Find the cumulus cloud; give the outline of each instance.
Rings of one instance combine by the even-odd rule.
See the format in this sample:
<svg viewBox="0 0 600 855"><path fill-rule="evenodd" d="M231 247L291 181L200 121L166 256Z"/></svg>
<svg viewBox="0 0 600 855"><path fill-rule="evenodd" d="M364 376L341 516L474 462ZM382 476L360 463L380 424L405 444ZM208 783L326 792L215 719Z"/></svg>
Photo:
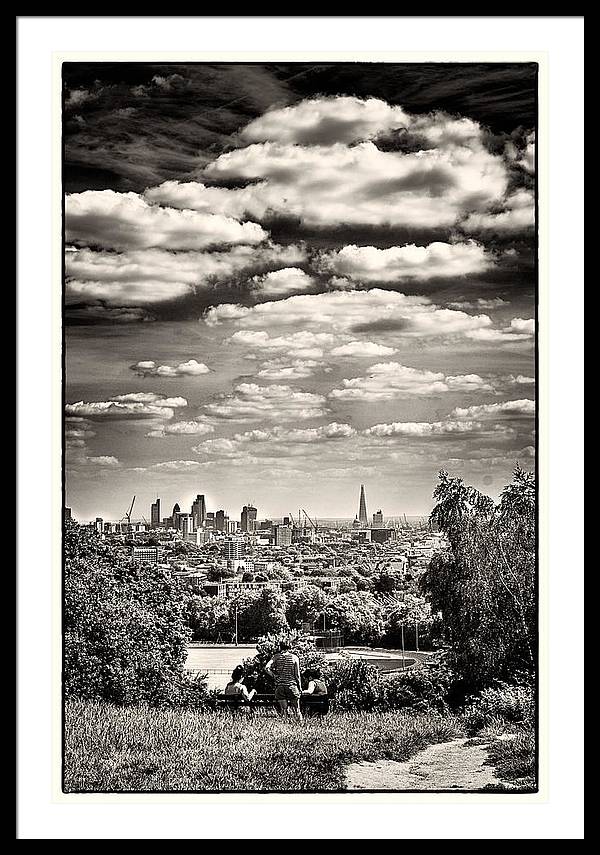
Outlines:
<svg viewBox="0 0 600 855"><path fill-rule="evenodd" d="M322 254L321 261L325 269L355 282L401 282L409 280L421 281L436 277L457 277L484 271L493 264L492 259L483 246L473 241L451 244L437 241L426 246L417 246L413 244L380 249L373 246L348 245L337 251Z"/></svg>
<svg viewBox="0 0 600 855"><path fill-rule="evenodd" d="M137 306L173 300L202 289L210 289L216 282L227 283L234 277L251 276L257 272L305 262L307 257L306 249L299 245L280 246L268 242L259 246L232 246L226 251L203 252L197 250L177 252L154 248L137 249L118 253L104 250L97 251L87 248L79 249L69 247L65 255L67 302L102 300L109 304L121 306ZM129 315L122 320L136 320Z"/></svg>
<svg viewBox="0 0 600 855"><path fill-rule="evenodd" d="M530 376L520 375L509 375L506 379L509 384L514 385L531 385L535 384L535 378Z"/></svg>
<svg viewBox="0 0 600 855"><path fill-rule="evenodd" d="M353 340L345 344L337 346L330 351L331 356L365 357L384 356L391 355L396 352L396 348L391 347L368 341Z"/></svg>
<svg viewBox="0 0 600 855"><path fill-rule="evenodd" d="M312 289L316 284L314 279L299 268L292 267L282 269L257 276L251 277L250 284L252 289L262 295L270 297L286 296L293 293L302 292Z"/></svg>
<svg viewBox="0 0 600 855"><path fill-rule="evenodd" d="M249 143L271 141L283 143L306 145L324 145L336 142L350 143L363 139L369 139L382 132L407 126L410 120L408 115L399 106L391 106L384 101L373 98L364 100L353 97L308 99L292 106L271 110L249 123L241 132L242 139Z"/></svg>
<svg viewBox="0 0 600 855"><path fill-rule="evenodd" d="M239 330L230 337L229 342L248 348L275 354L284 353L291 358L308 359L318 359L323 356L324 348L328 347L336 340L334 335L330 333L314 333L308 330L303 330L285 335L271 337L268 332L261 330ZM218 315L219 321L223 317L227 318L227 311L222 316L220 310L226 307L220 306L214 310L210 310L208 314L211 319Z"/></svg>
<svg viewBox="0 0 600 855"><path fill-rule="evenodd" d="M205 405L206 412L217 418L243 422L255 421L263 418L282 422L309 419L323 416L326 412L326 400L324 396L312 393L297 391L287 385L277 385L263 386L253 383L242 383L236 386L232 394L222 396L219 401Z"/></svg>
<svg viewBox="0 0 600 855"><path fill-rule="evenodd" d="M480 310L500 308L501 307L509 304L509 302L501 298L497 297L495 298L478 298L475 300L467 300L463 299L458 301L448 303L448 308L462 310Z"/></svg>
<svg viewBox="0 0 600 855"><path fill-rule="evenodd" d="M535 332L535 321L532 319L513 318L507 328L499 329L484 328L469 331L465 333L466 337L477 341L486 342L508 342L527 341L531 339Z"/></svg>
<svg viewBox="0 0 600 855"><path fill-rule="evenodd" d="M333 389L328 396L334 399L367 402L384 401L419 396L443 394L449 392L494 392L493 387L477 374L447 376L440 372L435 372L408 367L395 362L374 364L369 368L367 376L342 380L342 389Z"/></svg>
<svg viewBox="0 0 600 855"><path fill-rule="evenodd" d="M169 397L155 393L130 393L123 395L115 396L109 400L89 402L81 401L66 404L65 411L67 416L81 417L86 419L107 421L156 419L161 420L170 420L173 416L176 409L187 406L187 399L180 397Z"/></svg>
<svg viewBox="0 0 600 855"><path fill-rule="evenodd" d="M516 400L497 403L475 405L465 408L456 408L452 411L451 418L462 419L483 419L491 417L509 417L514 418L525 417L529 418L535 416L535 401L527 399Z"/></svg>
<svg viewBox="0 0 600 855"><path fill-rule="evenodd" d="M229 216L152 205L136 193L119 193L111 190L89 191L67 195L65 212L66 226L66 239L72 243L121 250L155 247L174 250L197 250L224 244L259 244L268 236L259 224L251 222L241 222Z"/></svg>
<svg viewBox="0 0 600 855"><path fill-rule="evenodd" d="M269 301L250 307L233 304L223 304L208 310L202 319L211 327L225 321L232 321L246 330L272 324L312 328L316 326L328 327L335 332L360 332L381 331L394 332L411 337L444 336L459 334L492 326L492 320L485 314L475 316L459 311L441 308L424 297L407 295L381 289L372 289L367 291L340 291L309 295L298 295L277 301ZM261 336L268 336L262 331Z"/></svg>
<svg viewBox="0 0 600 855"><path fill-rule="evenodd" d="M535 132L531 131L526 137L524 146L518 146L512 141L505 146L505 154L509 161L516 166L521 168L529 174L533 174L535 170Z"/></svg>
<svg viewBox="0 0 600 855"><path fill-rule="evenodd" d="M507 233L530 231L533 227L535 222L534 194L528 189L519 189L505 199L501 210L485 213L472 212L460 225L463 230L470 233L492 233L501 235Z"/></svg>
<svg viewBox="0 0 600 855"><path fill-rule="evenodd" d="M418 437L432 437L450 434L465 434L480 433L485 430L490 432L490 427L473 420L456 421L416 422L398 422L377 424L365 430L365 436L382 438L399 436ZM500 426L492 426L491 433L507 433L507 428Z"/></svg>
<svg viewBox="0 0 600 855"><path fill-rule="evenodd" d="M204 363L200 363L194 358L173 367L166 365L159 365L154 361L150 360L142 361L130 366L131 370L140 376L180 377L183 376L198 376L206 374L211 371Z"/></svg>
<svg viewBox="0 0 600 855"><path fill-rule="evenodd" d="M292 361L284 358L277 358L279 359L268 360L262 363L260 369L257 373L257 379L264 380L287 380L304 379L313 376L317 370L329 371L328 366L323 362L311 359L297 359Z"/></svg>
<svg viewBox="0 0 600 855"><path fill-rule="evenodd" d="M152 437L161 438L174 435L179 436L203 436L214 432L214 427L209 423L197 420L191 420L187 421L182 421L164 424L146 434L147 436Z"/></svg>

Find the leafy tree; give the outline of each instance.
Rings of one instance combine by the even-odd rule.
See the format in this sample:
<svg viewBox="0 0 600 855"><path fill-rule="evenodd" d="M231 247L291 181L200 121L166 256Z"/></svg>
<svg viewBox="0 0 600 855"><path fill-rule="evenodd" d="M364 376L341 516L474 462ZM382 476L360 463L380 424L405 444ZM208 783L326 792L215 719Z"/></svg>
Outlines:
<svg viewBox="0 0 600 855"><path fill-rule="evenodd" d="M448 537L449 550L435 555L421 581L422 590L430 596L433 611L441 613L451 647L451 662L468 687L478 688L495 680L509 678L519 671L534 671L536 662L535 549L535 483L532 475L517 467L511 484L506 487L498 504L457 478L451 478L443 471L434 493L437 500L431 518Z"/></svg>
<svg viewBox="0 0 600 855"><path fill-rule="evenodd" d="M63 620L64 656L63 667L65 694L86 698L100 698L120 704L150 703L154 705L194 703L202 699L203 685L191 683L184 669L189 633L186 618L188 592L169 572L149 565L140 565L132 561L124 550L106 543L73 522L68 522L65 529L64 548L64 597Z"/></svg>
<svg viewBox="0 0 600 855"><path fill-rule="evenodd" d="M187 607L188 621L193 633L194 640L216 641L220 636L229 639L233 632L233 620L226 601L213 596L192 596L188 602Z"/></svg>
<svg viewBox="0 0 600 855"><path fill-rule="evenodd" d="M302 589L295 591L291 591L287 596L287 602L286 615L288 623L291 628L301 628L304 623L313 624L322 612L326 602L326 597L323 591L314 585L310 585Z"/></svg>
<svg viewBox="0 0 600 855"><path fill-rule="evenodd" d="M363 643L370 644L376 642L382 637L384 630L384 624L382 607L373 595L367 592L356 591L337 595L327 602L325 609L328 625L341 631L343 635L345 643Z"/></svg>
<svg viewBox="0 0 600 855"><path fill-rule="evenodd" d="M237 606L238 624L238 638L243 641L251 641L266 634L283 632L289 629L285 613L286 603L286 597L275 588L268 586L258 592L252 591L243 591L230 600L229 608L232 615Z"/></svg>

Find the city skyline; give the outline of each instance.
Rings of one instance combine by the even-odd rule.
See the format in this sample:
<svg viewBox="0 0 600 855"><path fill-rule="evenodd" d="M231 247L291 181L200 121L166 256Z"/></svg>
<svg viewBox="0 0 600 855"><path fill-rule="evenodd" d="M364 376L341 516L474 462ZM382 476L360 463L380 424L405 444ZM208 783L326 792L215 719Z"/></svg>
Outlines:
<svg viewBox="0 0 600 855"><path fill-rule="evenodd" d="M63 66L65 162L66 503L80 519L123 517L134 491L146 514L158 494L164 510L204 493L207 507L235 514L251 499L264 517L285 515L300 506L316 517L356 517L355 482L365 482L371 508L381 507L391 516L427 516L439 468L449 470L496 498L517 464L534 468L536 243L534 209L536 69L533 64L228 64L68 63Z"/></svg>

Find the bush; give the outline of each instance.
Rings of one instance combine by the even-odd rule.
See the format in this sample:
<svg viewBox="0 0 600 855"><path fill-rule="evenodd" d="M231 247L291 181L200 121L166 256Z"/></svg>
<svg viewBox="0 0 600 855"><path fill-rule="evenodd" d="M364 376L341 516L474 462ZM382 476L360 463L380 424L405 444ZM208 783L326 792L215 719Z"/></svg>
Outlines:
<svg viewBox="0 0 600 855"><path fill-rule="evenodd" d="M363 660L353 659L342 659L327 665L323 675L327 684L330 695L335 696L337 706L344 710L371 711L381 704L381 679L377 669Z"/></svg>
<svg viewBox="0 0 600 855"><path fill-rule="evenodd" d="M440 665L432 665L427 667L414 668L407 671L382 677L382 706L387 709L400 709L409 708L416 711L436 710L442 714L448 710L447 695L453 679L453 673L447 667Z"/></svg>
<svg viewBox="0 0 600 855"><path fill-rule="evenodd" d="M482 690L479 694L468 699L465 709L466 726L470 732L475 733L484 728L492 725L510 723L533 729L535 717L535 696L534 687L531 682L522 682L517 684L499 683L494 687Z"/></svg>

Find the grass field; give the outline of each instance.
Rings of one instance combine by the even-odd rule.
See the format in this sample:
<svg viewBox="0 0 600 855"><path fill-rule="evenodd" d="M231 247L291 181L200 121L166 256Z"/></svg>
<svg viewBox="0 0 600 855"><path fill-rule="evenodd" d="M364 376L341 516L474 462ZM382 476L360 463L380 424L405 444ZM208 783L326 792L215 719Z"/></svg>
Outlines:
<svg viewBox="0 0 600 855"><path fill-rule="evenodd" d="M403 712L367 713L334 713L323 719L307 719L301 724L261 714L252 719L226 712L165 710L142 708L121 708L98 702L69 701L65 709L65 791L234 791L343 790L343 770L347 764L358 761L384 759L405 760L429 744L448 740L463 733L459 718L429 714L411 715Z"/></svg>

